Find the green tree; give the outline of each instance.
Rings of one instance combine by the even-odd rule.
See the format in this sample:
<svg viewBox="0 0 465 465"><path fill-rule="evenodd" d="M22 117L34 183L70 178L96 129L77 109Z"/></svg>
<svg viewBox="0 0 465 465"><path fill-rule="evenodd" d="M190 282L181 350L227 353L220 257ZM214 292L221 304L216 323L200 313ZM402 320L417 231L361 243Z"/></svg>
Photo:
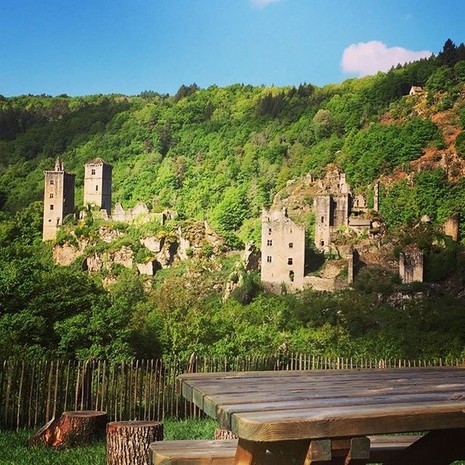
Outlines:
<svg viewBox="0 0 465 465"><path fill-rule="evenodd" d="M214 209L213 209L211 217L212 222L218 229L221 233L231 233L237 231L249 214L246 193L241 188L230 187L225 192L222 199Z"/></svg>
<svg viewBox="0 0 465 465"><path fill-rule="evenodd" d="M315 135L317 140L323 139L328 137L332 134L333 130L333 119L330 111L323 109L319 109L316 114L313 118L312 122L314 127Z"/></svg>

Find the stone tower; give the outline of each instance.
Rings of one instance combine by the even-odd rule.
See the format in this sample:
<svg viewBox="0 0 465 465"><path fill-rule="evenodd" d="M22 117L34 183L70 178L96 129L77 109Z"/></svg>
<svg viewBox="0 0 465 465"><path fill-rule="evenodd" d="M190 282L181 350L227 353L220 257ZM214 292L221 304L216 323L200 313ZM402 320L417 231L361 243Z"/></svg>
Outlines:
<svg viewBox="0 0 465 465"><path fill-rule="evenodd" d="M331 213L332 208L332 199L330 195L322 195L317 197L316 198L316 222L317 222L315 230L315 244L317 248L322 249L326 247L330 244L331 232L331 227L333 224L332 220L333 216Z"/></svg>
<svg viewBox="0 0 465 465"><path fill-rule="evenodd" d="M315 240L315 245L319 250L324 250L330 246L331 242L331 234L338 226L347 226L349 217L350 210L351 196L347 193L335 195L329 194L316 197L316 217Z"/></svg>
<svg viewBox="0 0 465 465"><path fill-rule="evenodd" d="M275 293L281 293L284 289L289 290L295 290L303 288L305 257L305 228L296 224L289 218L285 209L276 211L263 211L262 218L261 259L261 281L265 288Z"/></svg>
<svg viewBox="0 0 465 465"><path fill-rule="evenodd" d="M63 163L57 158L53 171L45 171L44 202L43 227L43 241L55 239L58 227L62 225L64 217L75 212L74 198L75 180L75 175L64 171Z"/></svg>
<svg viewBox="0 0 465 465"><path fill-rule="evenodd" d="M107 214L111 216L112 192L112 165L105 163L101 158L97 158L85 164L84 183L84 205L96 206L106 210Z"/></svg>

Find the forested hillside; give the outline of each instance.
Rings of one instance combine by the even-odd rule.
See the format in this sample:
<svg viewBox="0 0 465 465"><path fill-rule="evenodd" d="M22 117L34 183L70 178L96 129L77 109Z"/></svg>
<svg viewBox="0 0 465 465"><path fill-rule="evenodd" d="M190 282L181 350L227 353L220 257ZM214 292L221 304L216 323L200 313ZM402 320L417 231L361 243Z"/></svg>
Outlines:
<svg viewBox="0 0 465 465"><path fill-rule="evenodd" d="M260 292L256 277L247 274L237 297L222 303L219 286L235 268L234 259L226 257L217 275L211 274L211 265L192 263L157 275L149 290L142 277L122 271L113 286L102 287L102 278L83 273L78 266L58 267L52 262L50 244L41 244L43 171L52 168L58 155L68 171L76 173L76 202L82 202L83 166L97 156L113 165L113 200L128 208L143 200L155 213L168 209L177 211L179 221L206 220L224 238L228 250L240 250L244 242L258 238L261 211L292 178L323 175L328 164L339 166L356 192L368 193L375 181L380 181L382 190L380 213L392 235L428 214L434 230L424 234L430 251L445 268L437 277L445 280L452 272L461 287L462 252L459 244L447 248L447 255L433 247L439 226L453 213L465 214L465 46L448 40L436 56L396 68L388 72L320 87L304 83L298 87L255 87L241 84L203 89L194 84L181 87L173 97L146 90L139 95L41 96L0 97L0 353L81 357L126 357L198 351L223 355L276 350L284 342L293 350L349 355L416 356L460 355L465 339L462 296L437 293L431 287L428 299L405 301L401 308L379 295L397 285L394 276L364 276L358 289L330 296L310 291L300 296L268 296ZM412 86L423 87L418 95L407 96ZM399 314L408 316L409 324L399 322ZM210 253L200 257L209 264ZM447 307L447 317L439 311ZM421 341L411 340L421 333Z"/></svg>

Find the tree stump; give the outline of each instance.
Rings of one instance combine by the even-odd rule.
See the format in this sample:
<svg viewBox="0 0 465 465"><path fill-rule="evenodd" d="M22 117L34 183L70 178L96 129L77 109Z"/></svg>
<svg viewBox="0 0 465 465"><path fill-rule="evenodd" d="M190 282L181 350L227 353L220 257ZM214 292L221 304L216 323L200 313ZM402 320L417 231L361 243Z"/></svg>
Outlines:
<svg viewBox="0 0 465 465"><path fill-rule="evenodd" d="M54 447L70 447L76 445L88 444L98 437L104 437L105 430L105 426L107 422L107 414L103 411L97 411L85 410L83 411L70 411L64 412L59 419L53 419L33 435L28 442L29 445L48 445Z"/></svg>
<svg viewBox="0 0 465 465"><path fill-rule="evenodd" d="M229 430L225 428L216 428L214 434L214 439L217 440L222 440L237 439L237 436Z"/></svg>
<svg viewBox="0 0 465 465"><path fill-rule="evenodd" d="M153 442L163 440L163 424L159 422L141 421L120 421L108 423L106 428L107 450L107 465L150 465L149 452L149 445Z"/></svg>

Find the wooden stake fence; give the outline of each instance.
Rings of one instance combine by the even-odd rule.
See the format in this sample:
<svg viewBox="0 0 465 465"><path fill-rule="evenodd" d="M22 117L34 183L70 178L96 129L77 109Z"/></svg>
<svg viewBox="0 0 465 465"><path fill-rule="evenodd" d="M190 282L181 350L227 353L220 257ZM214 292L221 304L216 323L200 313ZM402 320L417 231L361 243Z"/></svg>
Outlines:
<svg viewBox="0 0 465 465"><path fill-rule="evenodd" d="M304 354L282 354L275 356L219 358L200 358L193 355L188 362L174 359L154 360L135 360L128 362L111 362L103 360L75 361L44 361L8 360L0 363L0 428L38 427L67 410L105 410L110 421L138 420L158 421L168 416L182 417L196 417L202 414L191 404L186 403L176 388L176 379L179 374L189 371L207 372L267 370L351 369L417 366L465 366L463 360L451 360L443 359L415 361L399 360L360 360L322 357Z"/></svg>

